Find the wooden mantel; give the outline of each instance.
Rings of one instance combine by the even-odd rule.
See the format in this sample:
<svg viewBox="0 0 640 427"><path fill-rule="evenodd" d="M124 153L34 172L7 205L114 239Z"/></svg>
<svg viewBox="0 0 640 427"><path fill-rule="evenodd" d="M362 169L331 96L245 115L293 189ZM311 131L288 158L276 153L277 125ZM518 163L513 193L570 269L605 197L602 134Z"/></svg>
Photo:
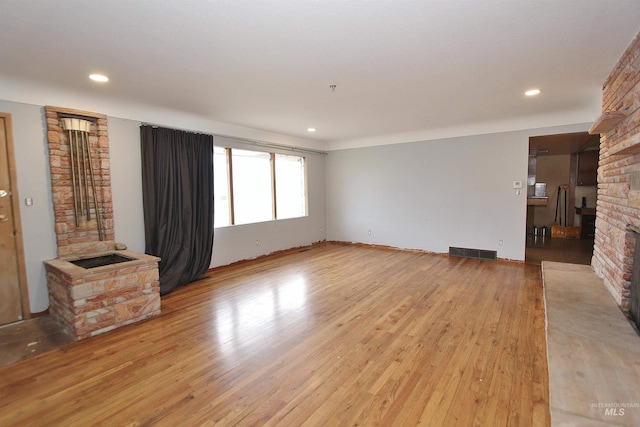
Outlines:
<svg viewBox="0 0 640 427"><path fill-rule="evenodd" d="M627 113L617 111L613 112L603 112L593 125L589 130L588 133L593 135L596 134L605 134L613 129L622 121L627 117Z"/></svg>

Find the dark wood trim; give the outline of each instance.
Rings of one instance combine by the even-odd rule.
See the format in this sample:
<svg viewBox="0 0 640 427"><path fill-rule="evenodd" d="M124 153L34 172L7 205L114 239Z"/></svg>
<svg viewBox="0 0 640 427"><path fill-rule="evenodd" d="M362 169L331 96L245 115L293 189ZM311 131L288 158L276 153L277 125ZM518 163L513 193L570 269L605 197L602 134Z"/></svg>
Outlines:
<svg viewBox="0 0 640 427"><path fill-rule="evenodd" d="M308 245L295 247L287 249L277 251L273 252L253 258L245 259L221 266L213 267L208 269L205 277L210 274L218 272L249 263L262 260L268 258L275 257L275 258L297 252L302 252L310 249L317 246L322 245L329 242L323 241L319 241Z"/></svg>
<svg viewBox="0 0 640 427"><path fill-rule="evenodd" d="M104 114L97 113L80 110L73 109L61 107L49 106L45 106L45 111L48 111L58 113L64 115L74 116L95 118L96 119L107 119L107 116Z"/></svg>
<svg viewBox="0 0 640 427"><path fill-rule="evenodd" d="M51 313L49 313L49 308L48 308L45 310L40 312L30 313L31 318L35 318L47 316Z"/></svg>
<svg viewBox="0 0 640 427"><path fill-rule="evenodd" d="M235 225L235 212L234 201L233 178L232 148L227 147L225 149L227 164L227 175L228 189L229 211L229 219L230 225Z"/></svg>
<svg viewBox="0 0 640 427"><path fill-rule="evenodd" d="M276 154L272 152L270 154L271 176L271 180L272 202L272 220L277 220L277 211L276 188L276 165L275 158Z"/></svg>
<svg viewBox="0 0 640 427"><path fill-rule="evenodd" d="M412 249L400 248L391 246L371 244L355 242L349 242L328 240L323 240L308 245L295 247L277 251L253 258L245 259L221 266L213 267L208 269L205 277L211 274L244 264L262 260L265 258L278 257L297 252L302 252L318 246L328 244L337 245L352 246L366 248L378 249L391 251L412 252L437 256L448 257L448 253L441 253L418 249ZM518 260L498 257L497 261L509 263L524 264L524 260Z"/></svg>
<svg viewBox="0 0 640 427"><path fill-rule="evenodd" d="M20 209L20 198L18 189L17 172L15 161L12 122L11 115L7 113L0 113L0 118L4 120L8 162L9 166L9 175L11 182L11 189L12 193L11 198L12 206L11 206L15 230L15 239L17 255L18 271L18 275L21 297L21 306L23 319L29 319L31 317L25 259Z"/></svg>

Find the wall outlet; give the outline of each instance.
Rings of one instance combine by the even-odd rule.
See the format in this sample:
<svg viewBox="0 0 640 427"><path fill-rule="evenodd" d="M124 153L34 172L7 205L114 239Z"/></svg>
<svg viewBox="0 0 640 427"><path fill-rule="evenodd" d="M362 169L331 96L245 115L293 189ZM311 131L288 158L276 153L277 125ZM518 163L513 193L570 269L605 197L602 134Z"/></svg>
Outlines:
<svg viewBox="0 0 640 427"><path fill-rule="evenodd" d="M256 240L256 246L259 246L259 240Z"/></svg>
<svg viewBox="0 0 640 427"><path fill-rule="evenodd" d="M501 239L498 241L499 245L499 246L503 246L504 243L502 239Z"/></svg>
<svg viewBox="0 0 640 427"><path fill-rule="evenodd" d="M513 181L513 188L516 189L521 189L523 188L523 184L522 181Z"/></svg>
<svg viewBox="0 0 640 427"><path fill-rule="evenodd" d="M371 230L368 230L368 234L369 236L373 233L372 232Z"/></svg>

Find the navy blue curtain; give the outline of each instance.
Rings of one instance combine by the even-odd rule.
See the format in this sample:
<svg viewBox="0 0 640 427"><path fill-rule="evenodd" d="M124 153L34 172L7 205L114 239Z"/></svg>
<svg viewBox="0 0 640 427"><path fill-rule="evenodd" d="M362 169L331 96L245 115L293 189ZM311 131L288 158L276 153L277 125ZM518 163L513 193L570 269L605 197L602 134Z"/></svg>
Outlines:
<svg viewBox="0 0 640 427"><path fill-rule="evenodd" d="M162 295L172 291L178 287L198 279L207 271L210 264L213 246L213 220L214 212L213 181L213 136L144 125L141 128L142 174L146 253L162 258L159 264L160 282L160 291Z"/></svg>

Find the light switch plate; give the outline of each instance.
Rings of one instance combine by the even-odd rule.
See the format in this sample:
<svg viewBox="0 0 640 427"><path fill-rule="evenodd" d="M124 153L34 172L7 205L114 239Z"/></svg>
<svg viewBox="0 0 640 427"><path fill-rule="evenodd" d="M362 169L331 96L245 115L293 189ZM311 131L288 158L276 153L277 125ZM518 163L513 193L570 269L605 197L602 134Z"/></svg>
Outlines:
<svg viewBox="0 0 640 427"><path fill-rule="evenodd" d="M516 189L521 189L523 186L522 181L513 181L513 188Z"/></svg>

